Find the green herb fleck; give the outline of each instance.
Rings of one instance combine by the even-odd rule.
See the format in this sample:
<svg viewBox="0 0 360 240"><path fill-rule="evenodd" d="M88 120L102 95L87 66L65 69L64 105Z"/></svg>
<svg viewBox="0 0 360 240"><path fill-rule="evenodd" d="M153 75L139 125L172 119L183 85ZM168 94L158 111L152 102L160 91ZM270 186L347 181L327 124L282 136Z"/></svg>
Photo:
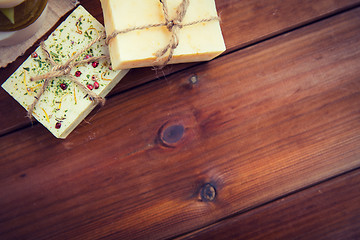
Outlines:
<svg viewBox="0 0 360 240"><path fill-rule="evenodd" d="M34 59L34 61L38 62L39 66L39 68L43 68L42 67L43 62L42 61L38 59Z"/></svg>
<svg viewBox="0 0 360 240"><path fill-rule="evenodd" d="M53 55L53 56L58 58L59 56L59 55L51 51L50 50L50 54Z"/></svg>
<svg viewBox="0 0 360 240"><path fill-rule="evenodd" d="M92 39L92 38L86 31L85 33L85 37L90 38L88 39Z"/></svg>

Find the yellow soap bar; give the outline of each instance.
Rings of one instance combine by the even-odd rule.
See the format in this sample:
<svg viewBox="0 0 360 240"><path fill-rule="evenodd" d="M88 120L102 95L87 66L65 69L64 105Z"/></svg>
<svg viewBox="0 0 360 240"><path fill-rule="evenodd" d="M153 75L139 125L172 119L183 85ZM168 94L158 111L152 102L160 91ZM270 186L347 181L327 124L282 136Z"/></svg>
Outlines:
<svg viewBox="0 0 360 240"><path fill-rule="evenodd" d="M87 93L65 75L49 79L49 84L37 103L33 112L33 116L51 132L56 138L66 138L69 134L91 111L96 105L89 97ZM53 60L59 65L63 64L74 54L86 47L92 41L102 34L104 34L104 27L80 5L69 16L49 37L45 42L46 47ZM29 57L9 78L2 86L6 91L26 109L33 103L45 80L34 81L30 81L31 77L47 73L54 68L47 59L43 50L39 47ZM105 97L109 92L122 78L129 70L124 70L116 71L112 69L109 59L100 59L100 60L79 65L73 68L69 74L73 75L82 85L92 89L93 92L100 96ZM77 61L102 55L109 56L108 49L104 39L101 39L80 55Z"/></svg>
<svg viewBox="0 0 360 240"><path fill-rule="evenodd" d="M122 69L161 65L162 63L156 56L157 52L165 47L170 41L172 34L166 26L159 26L118 34L114 39L110 40L109 46L112 65L116 69ZM174 51L174 54L169 64L188 62L206 61L210 60L224 52L226 49L220 26L219 19L206 22L202 22L182 27L178 32L178 36L179 44ZM101 0L104 17L106 32L108 36L114 32L136 27L142 27L151 24L165 23L164 11L159 0ZM181 24L185 24L217 17L217 12L214 0L190 0L185 16ZM168 0L167 3L170 20L175 18L177 9L183 0Z"/></svg>

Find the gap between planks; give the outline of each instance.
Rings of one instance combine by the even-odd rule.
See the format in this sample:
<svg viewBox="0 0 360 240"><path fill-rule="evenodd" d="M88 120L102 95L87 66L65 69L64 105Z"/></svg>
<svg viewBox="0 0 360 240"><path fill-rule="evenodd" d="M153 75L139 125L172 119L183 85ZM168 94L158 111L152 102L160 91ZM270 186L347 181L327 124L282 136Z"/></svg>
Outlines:
<svg viewBox="0 0 360 240"><path fill-rule="evenodd" d="M184 233L173 237L173 238L178 240L191 238L193 234L200 233L203 231L215 226L220 223L234 219L240 216L261 208L265 206L270 206L280 200L291 196L295 196L307 190L313 189L318 187L326 183L331 184L337 181L341 181L339 179L345 177L360 171L360 167L358 167L347 171L330 177L304 187L285 194L277 197L271 200L252 207L232 214L205 226L199 228L195 230Z"/></svg>

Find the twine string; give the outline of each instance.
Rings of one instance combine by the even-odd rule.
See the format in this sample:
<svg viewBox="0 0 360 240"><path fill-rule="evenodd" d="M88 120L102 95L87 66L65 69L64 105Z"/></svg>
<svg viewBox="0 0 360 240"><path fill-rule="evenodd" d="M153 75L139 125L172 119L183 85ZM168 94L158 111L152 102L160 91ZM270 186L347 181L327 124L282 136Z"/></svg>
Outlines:
<svg viewBox="0 0 360 240"><path fill-rule="evenodd" d="M35 76L30 78L30 81L36 81L44 79L45 80L39 92L35 98L33 102L28 109L27 117L31 119L34 109L40 98L45 92L51 78L63 76L69 76L71 81L81 88L89 96L91 100L98 104L105 105L105 99L93 92L89 89L72 75L70 73L73 68L79 65L95 61L106 58L110 57L102 55L104 56L91 57L87 59L76 61L77 58L91 47L95 43L101 39L105 38L105 34L101 34L96 38L92 40L89 44L79 51L77 52L71 57L63 64L59 64L55 62L48 50L44 42L40 44L42 50L45 54L45 57L53 67L49 72L41 75Z"/></svg>
<svg viewBox="0 0 360 240"><path fill-rule="evenodd" d="M170 32L171 33L171 37L169 43L162 49L158 50L156 54L157 59L157 63L163 61L162 65L159 67L161 68L168 64L172 58L173 56L174 51L177 47L179 43L178 32L182 26L182 22L186 14L189 4L189 0L183 0L176 10L176 15L174 19L170 20L167 4L167 0L160 0L161 4L162 3L164 15L166 23L167 28ZM169 52L169 54L165 58L167 52ZM164 58L165 60L161 59Z"/></svg>
<svg viewBox="0 0 360 240"><path fill-rule="evenodd" d="M176 10L176 15L173 20L170 18L167 4L167 0L159 0L162 5L162 10L164 15L165 21L164 23L150 24L143 26L128 28L120 31L116 30L112 33L106 38L106 44L108 45L113 38L120 34L124 34L133 31L156 27L166 26L170 33L171 33L171 37L168 44L163 48L157 51L155 55L157 59L156 62L162 62L159 68L161 69L169 63L173 56L174 50L179 46L179 40L178 33L180 29L187 26L194 25L200 23L209 22L217 20L219 21L221 19L217 16L199 20L184 24L182 22L186 14L189 4L190 0L183 0Z"/></svg>

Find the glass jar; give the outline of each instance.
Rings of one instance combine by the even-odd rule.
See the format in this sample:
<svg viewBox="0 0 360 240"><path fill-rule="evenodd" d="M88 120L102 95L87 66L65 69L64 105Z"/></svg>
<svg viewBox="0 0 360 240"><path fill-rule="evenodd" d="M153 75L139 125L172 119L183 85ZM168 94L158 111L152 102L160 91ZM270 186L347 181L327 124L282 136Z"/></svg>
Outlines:
<svg viewBox="0 0 360 240"><path fill-rule="evenodd" d="M13 45L22 42L30 37L40 28L45 17L47 4L48 0L0 0L0 46L4 46Z"/></svg>

